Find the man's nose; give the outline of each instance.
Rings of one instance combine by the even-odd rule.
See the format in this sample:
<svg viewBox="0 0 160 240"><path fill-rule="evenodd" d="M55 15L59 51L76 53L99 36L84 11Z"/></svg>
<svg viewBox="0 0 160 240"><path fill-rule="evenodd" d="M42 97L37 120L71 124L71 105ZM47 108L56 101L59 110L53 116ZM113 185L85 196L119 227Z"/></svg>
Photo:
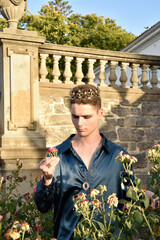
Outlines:
<svg viewBox="0 0 160 240"><path fill-rule="evenodd" d="M85 120L81 117L80 116L78 120L78 124L79 126L83 125L84 121Z"/></svg>

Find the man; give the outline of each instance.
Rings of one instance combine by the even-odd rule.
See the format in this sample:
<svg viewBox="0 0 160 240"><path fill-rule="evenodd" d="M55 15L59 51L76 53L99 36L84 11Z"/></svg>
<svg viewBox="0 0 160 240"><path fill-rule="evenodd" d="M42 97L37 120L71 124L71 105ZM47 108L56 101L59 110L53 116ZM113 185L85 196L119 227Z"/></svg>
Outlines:
<svg viewBox="0 0 160 240"><path fill-rule="evenodd" d="M106 185L107 187L106 198L113 193L115 193L119 199L124 198L124 194L125 194L121 188L121 183L120 172L123 171L123 165L115 160L121 151L127 153L122 147L117 145L105 138L105 136L99 132L99 122L103 116L103 111L101 107L101 101L98 89L94 86L89 84L77 86L70 91L70 108L72 120L77 133L70 136L70 137L57 147L58 151L58 157L48 157L40 162L40 167L43 172L43 179L38 183L35 195L35 201L39 210L44 213L54 208L54 236L59 240L68 240L72 238L74 228L76 227L79 218L73 209L73 196L81 192L89 193L90 189L96 188L100 185Z"/></svg>

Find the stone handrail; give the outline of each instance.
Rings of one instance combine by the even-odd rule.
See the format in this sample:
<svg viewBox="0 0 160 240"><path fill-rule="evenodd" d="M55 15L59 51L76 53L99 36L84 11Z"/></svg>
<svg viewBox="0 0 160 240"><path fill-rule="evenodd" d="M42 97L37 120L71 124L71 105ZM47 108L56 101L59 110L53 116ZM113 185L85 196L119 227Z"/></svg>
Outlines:
<svg viewBox="0 0 160 240"><path fill-rule="evenodd" d="M119 86L125 88L129 86L134 88L143 87L157 88L158 81L157 74L157 70L160 69L160 57L156 56L137 54L125 52L103 50L77 47L60 45L46 43L41 45L39 49L40 63L40 82L47 82L51 81L54 83L61 83L60 76L61 75L60 68L60 60L64 62L64 72L63 70L64 83L75 83L70 79L73 77L73 73L71 70L71 62L74 60L76 67L74 74L75 82L79 84L84 77L88 78L88 82L92 84L96 82L101 86L110 86L114 87ZM46 61L49 56L53 62L53 66L52 73L53 78L51 80L47 79L47 74L48 74ZM87 72L84 76L82 65L85 61L87 65ZM151 73L151 78L147 77L149 72ZM130 80L127 73L127 72L131 71L130 72ZM117 79L120 82L117 86ZM108 80L107 77L107 72L108 74ZM117 77L119 73L119 78ZM129 84L126 83L129 81ZM140 72L138 75L138 71Z"/></svg>

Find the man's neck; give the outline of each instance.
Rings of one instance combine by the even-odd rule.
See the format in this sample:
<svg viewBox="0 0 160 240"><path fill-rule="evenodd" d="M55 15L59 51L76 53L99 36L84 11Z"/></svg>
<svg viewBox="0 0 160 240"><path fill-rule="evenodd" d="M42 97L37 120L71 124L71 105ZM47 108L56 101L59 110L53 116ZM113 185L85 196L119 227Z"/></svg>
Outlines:
<svg viewBox="0 0 160 240"><path fill-rule="evenodd" d="M96 134L95 133L93 137L93 134L88 136L84 136L84 137L82 136L78 136L80 135L76 134L73 140L76 144L83 146L86 146L99 145L100 141L101 143L102 138L99 132Z"/></svg>

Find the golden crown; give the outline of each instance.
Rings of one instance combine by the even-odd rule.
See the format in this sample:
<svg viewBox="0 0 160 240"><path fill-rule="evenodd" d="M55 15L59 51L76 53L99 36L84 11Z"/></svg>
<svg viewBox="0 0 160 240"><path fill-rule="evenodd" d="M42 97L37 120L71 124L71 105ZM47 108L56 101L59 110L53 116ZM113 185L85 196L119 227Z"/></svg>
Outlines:
<svg viewBox="0 0 160 240"><path fill-rule="evenodd" d="M92 99L96 97L99 97L99 90L97 87L94 91L94 89L84 90L83 91L79 90L76 92L71 90L70 93L70 98L71 100L76 99Z"/></svg>

